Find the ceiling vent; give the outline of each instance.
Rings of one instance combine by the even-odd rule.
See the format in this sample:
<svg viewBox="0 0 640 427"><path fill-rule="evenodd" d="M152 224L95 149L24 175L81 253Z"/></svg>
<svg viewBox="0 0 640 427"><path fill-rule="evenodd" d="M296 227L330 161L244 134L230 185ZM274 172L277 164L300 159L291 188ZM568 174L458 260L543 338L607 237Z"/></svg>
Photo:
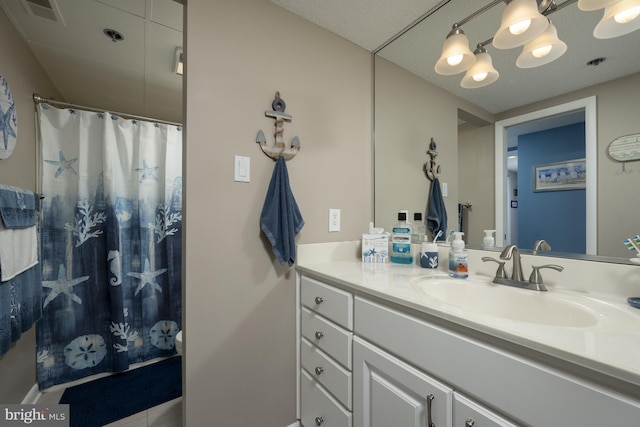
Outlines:
<svg viewBox="0 0 640 427"><path fill-rule="evenodd" d="M20 0L25 8L29 15L47 19L51 21L58 22L64 25L64 21L62 17L58 6L55 2L55 0Z"/></svg>

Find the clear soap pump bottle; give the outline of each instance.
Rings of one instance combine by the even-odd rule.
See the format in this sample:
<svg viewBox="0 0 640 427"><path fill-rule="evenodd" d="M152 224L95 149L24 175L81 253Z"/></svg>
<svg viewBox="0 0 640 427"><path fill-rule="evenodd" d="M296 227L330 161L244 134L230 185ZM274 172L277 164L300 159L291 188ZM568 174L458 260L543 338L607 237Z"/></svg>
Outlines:
<svg viewBox="0 0 640 427"><path fill-rule="evenodd" d="M454 232L454 239L451 245L451 248L449 252L449 276L456 278L468 278L468 254L466 250L464 241L462 240L463 232Z"/></svg>

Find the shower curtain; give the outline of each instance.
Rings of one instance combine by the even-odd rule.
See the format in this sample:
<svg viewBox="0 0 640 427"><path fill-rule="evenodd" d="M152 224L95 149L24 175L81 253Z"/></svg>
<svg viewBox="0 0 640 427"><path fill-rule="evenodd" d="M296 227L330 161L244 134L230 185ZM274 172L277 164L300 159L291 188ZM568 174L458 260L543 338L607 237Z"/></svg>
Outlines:
<svg viewBox="0 0 640 427"><path fill-rule="evenodd" d="M74 109L59 109L41 102L37 107L42 154L42 206L40 260L44 290L43 315L37 326L37 373L40 390L98 373L126 370L130 364L175 354L175 335L181 327L182 153L182 127L125 118L108 113L99 113Z"/></svg>

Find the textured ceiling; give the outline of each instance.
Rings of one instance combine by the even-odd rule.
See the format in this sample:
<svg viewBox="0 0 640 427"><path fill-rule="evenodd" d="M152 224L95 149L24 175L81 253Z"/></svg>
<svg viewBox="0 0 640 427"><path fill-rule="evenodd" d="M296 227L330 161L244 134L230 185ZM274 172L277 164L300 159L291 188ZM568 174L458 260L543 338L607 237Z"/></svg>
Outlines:
<svg viewBox="0 0 640 427"><path fill-rule="evenodd" d="M274 3L302 17L371 51L378 48L441 1L435 0L284 0L270 0Z"/></svg>
<svg viewBox="0 0 640 427"><path fill-rule="evenodd" d="M58 9L60 19L56 22L31 14L21 0L0 0L0 5L34 54L66 101L82 105L177 122L182 122L182 77L172 72L176 47L182 47L182 5L172 0L50 0L53 7ZM125 37L122 41L114 42L102 33L106 27L119 31ZM43 97L51 96L42 92Z"/></svg>
<svg viewBox="0 0 640 427"><path fill-rule="evenodd" d="M583 12L573 3L548 16L557 28L559 37L568 45L568 50L561 58L547 65L531 69L519 69L514 64L522 48L498 50L490 44L486 47L500 76L498 81L487 87L475 89L464 89L459 85L464 73L452 76L441 76L435 73L433 68L441 52L443 43L454 22L460 21L491 2L476 0L425 1L421 2L409 1L402 2L385 0L326 1L302 0L270 0L275 3L374 52L393 36L438 5L435 12L378 52L380 56L397 64L430 82L492 113L497 113L638 72L640 68L640 31L613 39L598 40L591 35L604 11ZM491 38L499 26L504 4L499 4L462 26L473 50L477 44ZM588 61L598 57L605 57L606 61L596 67L585 65ZM566 0L556 0L560 6Z"/></svg>
<svg viewBox="0 0 640 427"><path fill-rule="evenodd" d="M439 76L432 71L444 40L452 24L491 1L468 0L269 0L276 4L371 51L375 51L430 11L438 10L380 51L379 55L405 68L431 82L491 112L495 113L640 71L640 31L611 40L595 40L591 34L603 11L581 12L574 3L550 16L568 47L567 53L555 62L535 69L523 70L513 66L520 49L499 50L486 46L501 76L495 84L479 89L462 89L459 84L462 74L454 76ZM29 14L21 0L0 0L0 6L25 40L65 99L69 102L173 121L181 121L182 78L172 72L175 49L182 46L182 4L173 0L50 0L59 10L64 23L54 22ZM504 6L500 4L463 26L472 46L493 36ZM124 34L124 41L114 43L103 34L103 28L112 28ZM586 61L602 55L608 59L597 67L586 66Z"/></svg>

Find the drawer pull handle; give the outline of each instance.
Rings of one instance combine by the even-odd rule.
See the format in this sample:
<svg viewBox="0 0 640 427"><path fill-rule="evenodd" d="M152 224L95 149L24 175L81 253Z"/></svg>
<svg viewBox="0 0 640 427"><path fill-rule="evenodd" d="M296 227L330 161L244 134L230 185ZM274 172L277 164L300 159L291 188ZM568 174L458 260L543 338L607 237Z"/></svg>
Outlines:
<svg viewBox="0 0 640 427"><path fill-rule="evenodd" d="M316 416L315 421L316 426L320 426L324 421L325 420L321 417L317 417Z"/></svg>
<svg viewBox="0 0 640 427"><path fill-rule="evenodd" d="M318 305L324 302L323 298L319 296L318 296L316 297L315 298L315 303Z"/></svg>
<svg viewBox="0 0 640 427"><path fill-rule="evenodd" d="M315 333L315 337L318 341L320 339L325 335L322 332L318 331L316 332Z"/></svg>
<svg viewBox="0 0 640 427"><path fill-rule="evenodd" d="M321 375L323 373L324 369L322 366L319 366L315 368L315 371L316 375Z"/></svg>
<svg viewBox="0 0 640 427"><path fill-rule="evenodd" d="M475 425L475 421L472 419L468 419L465 423L465 427L473 427Z"/></svg>
<svg viewBox="0 0 640 427"><path fill-rule="evenodd" d="M428 418L427 422L427 426L430 427L435 427L435 425L432 420L432 401L433 401L435 397L432 393L427 396L427 418Z"/></svg>

